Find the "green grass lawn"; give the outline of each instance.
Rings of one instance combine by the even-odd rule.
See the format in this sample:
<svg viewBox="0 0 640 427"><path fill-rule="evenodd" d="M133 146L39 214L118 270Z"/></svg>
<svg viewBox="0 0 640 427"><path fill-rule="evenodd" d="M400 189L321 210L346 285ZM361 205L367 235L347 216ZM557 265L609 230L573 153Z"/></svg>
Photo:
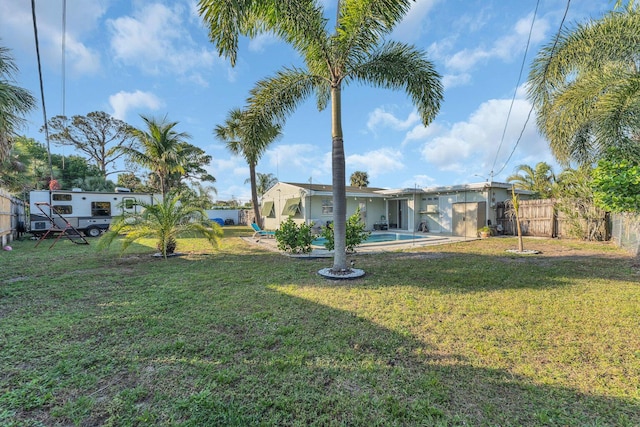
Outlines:
<svg viewBox="0 0 640 427"><path fill-rule="evenodd" d="M186 255L166 260L149 256L156 252L153 241L133 246L121 257L115 247L105 253L95 251L95 239L87 247L60 240L53 248L27 240L13 243L11 252L0 252L0 426L127 425L242 426L248 425L443 426L640 426L640 279L637 261L609 244L525 239L525 249L542 249L540 256L517 256L504 251L518 246L514 238L499 238L392 253L355 255L356 265L368 274L354 281L328 281L315 273L332 263L326 259L292 259L238 239L253 233L244 227L225 227L225 237L216 250L195 239L180 240L178 250Z"/></svg>

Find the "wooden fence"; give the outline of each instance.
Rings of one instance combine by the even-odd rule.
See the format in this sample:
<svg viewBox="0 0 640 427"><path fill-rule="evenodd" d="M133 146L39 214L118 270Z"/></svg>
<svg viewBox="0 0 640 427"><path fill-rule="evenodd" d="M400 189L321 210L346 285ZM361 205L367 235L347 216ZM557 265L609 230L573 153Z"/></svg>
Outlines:
<svg viewBox="0 0 640 427"><path fill-rule="evenodd" d="M610 237L608 217L604 211L590 210L582 215L578 214L578 209L574 212L567 213L562 211L557 200L553 199L537 199L533 200L519 200L519 215L523 235L543 237L577 237L595 240L608 240ZM510 202L497 204L497 223L502 226L504 234L517 235L515 218L512 214L513 210Z"/></svg>
<svg viewBox="0 0 640 427"><path fill-rule="evenodd" d="M23 233L25 232L26 216L26 209L25 202L13 196L4 190L0 188L0 237L1 245L3 246L17 238Z"/></svg>

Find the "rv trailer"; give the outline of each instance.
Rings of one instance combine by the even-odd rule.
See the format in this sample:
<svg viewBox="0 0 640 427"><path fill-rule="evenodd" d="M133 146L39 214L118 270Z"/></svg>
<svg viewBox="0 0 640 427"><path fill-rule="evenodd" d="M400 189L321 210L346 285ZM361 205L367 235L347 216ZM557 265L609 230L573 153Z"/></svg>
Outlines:
<svg viewBox="0 0 640 427"><path fill-rule="evenodd" d="M147 204L155 203L153 193L134 193L122 188L116 188L116 192L112 193L102 192L87 192L79 190L34 190L30 192L30 232L36 236L44 234L52 228L64 229L67 221L72 227L90 237L97 237L108 228L113 218L125 214L133 214L141 211L140 201ZM55 226L51 224L53 219Z"/></svg>

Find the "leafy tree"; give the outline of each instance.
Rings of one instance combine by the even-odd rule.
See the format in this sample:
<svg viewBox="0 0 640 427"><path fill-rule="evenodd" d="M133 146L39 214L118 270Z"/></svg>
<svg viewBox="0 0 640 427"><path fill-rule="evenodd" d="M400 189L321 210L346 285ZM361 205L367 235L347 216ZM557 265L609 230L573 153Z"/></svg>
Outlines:
<svg viewBox="0 0 640 427"><path fill-rule="evenodd" d="M425 126L433 119L439 109L442 93L440 77L423 52L410 45L389 41L385 38L402 19L413 3L409 0L374 2L367 0L338 0L336 21L331 24L320 3L314 0L249 0L241 1L199 0L200 13L209 27L209 36L221 55L228 57L234 66L236 61L240 36L254 37L263 32L270 32L291 45L304 60L304 67L284 67L272 77L261 80L251 92L248 102L248 110L268 123L275 118L281 124L303 100L315 95L320 111L331 104L332 126L332 173L335 238L333 272L348 271L345 242L346 234L346 197L345 160L342 121L342 87L356 81L383 88L406 91L415 103Z"/></svg>
<svg viewBox="0 0 640 427"><path fill-rule="evenodd" d="M0 46L0 167L9 156L15 134L20 127L24 124L25 119L22 117L35 107L36 101L29 91L15 85L15 79L18 69L8 48Z"/></svg>
<svg viewBox="0 0 640 427"><path fill-rule="evenodd" d="M351 174L350 179L350 185L356 187L365 188L363 187L368 187L369 183L368 173L361 171L356 171Z"/></svg>
<svg viewBox="0 0 640 427"><path fill-rule="evenodd" d="M543 198L551 198L555 181L555 175L550 165L545 162L538 162L534 168L528 165L519 165L516 169L517 172L506 178L507 182L512 183L516 189L532 191L536 197Z"/></svg>
<svg viewBox="0 0 640 427"><path fill-rule="evenodd" d="M349 217L346 223L346 249L349 254L355 252L355 248L367 239L367 238L372 232L364 230L366 226L362 220L360 209L359 207L354 214ZM333 226L331 225L322 228L322 237L326 238L325 247L328 250L333 250L335 245L334 240L334 233Z"/></svg>
<svg viewBox="0 0 640 427"><path fill-rule="evenodd" d="M72 188L80 188L85 191L110 192L114 192L116 186L114 182L110 180L106 180L103 176L87 176L83 178L75 178L71 183Z"/></svg>
<svg viewBox="0 0 640 427"><path fill-rule="evenodd" d="M124 146L119 149L124 153L134 162L150 170L157 178L158 187L163 197L168 193L171 188L170 181L174 181L172 174L176 173L184 175L189 161L198 147L185 143L185 139L190 139L190 134L183 132L178 132L174 130L179 122L167 122L166 117L160 121L150 117L142 116L148 130L130 129L131 134L139 141L140 149Z"/></svg>
<svg viewBox="0 0 640 427"><path fill-rule="evenodd" d="M0 180L14 192L21 193L36 189L48 188L48 183L51 178L48 163L44 160L48 155L45 146L33 139L24 137L16 137L6 168ZM115 185L111 182L106 180L98 168L94 165L89 164L85 158L76 155L64 156L57 154L51 154L51 160L53 176L59 183L63 189L70 189L74 187L79 187L85 190L102 191L110 191Z"/></svg>
<svg viewBox="0 0 640 427"><path fill-rule="evenodd" d="M269 144L270 144L281 135L281 126L272 124L271 122L264 122L256 121L253 116L246 111L238 109L234 109L229 112L224 124L216 126L214 132L217 138L226 143L226 147L234 154L243 156L249 165L249 177L251 185L251 191L253 208L256 222L261 227L263 226L259 208L256 175L256 166L259 159Z"/></svg>
<svg viewBox="0 0 640 427"><path fill-rule="evenodd" d="M103 249L111 245L119 235L124 234L121 250L123 252L133 243L142 238L157 238L157 248L165 259L174 252L179 238L186 236L195 236L204 237L213 247L217 247L223 232L219 225L210 221L203 210L188 203L181 203L181 196L177 194L168 194L161 200L157 200L153 203L147 203L141 202L142 212L135 214L127 214L114 220L110 225L109 230L99 239L98 248Z"/></svg>
<svg viewBox="0 0 640 427"><path fill-rule="evenodd" d="M558 39L544 46L535 59L529 77L529 96L537 110L537 123L542 134L549 140L552 151L558 160L567 166L572 160L581 165L592 164L602 157L610 147L616 148L635 158L640 158L640 147L634 137L639 131L640 99L638 58L640 54L640 12L637 7L630 7L622 12L612 12L600 19L577 25L561 34Z"/></svg>
<svg viewBox="0 0 640 427"><path fill-rule="evenodd" d="M570 234L574 237L589 240L604 240L607 235L607 224L605 212L596 206L594 198L591 167L584 166L576 169L566 168L558 177L557 184L554 195L557 201L556 207L564 214L570 226Z"/></svg>
<svg viewBox="0 0 640 427"><path fill-rule="evenodd" d="M272 187L277 183L278 183L278 179L271 173L264 174L258 172L256 173L257 183L256 189L259 199Z"/></svg>
<svg viewBox="0 0 640 427"><path fill-rule="evenodd" d="M281 223L279 228L275 232L275 236L278 249L290 253L296 254L300 253L304 254L312 252L311 244L312 246L313 237L310 225L303 223L299 225L294 222L292 218L288 218L287 220Z"/></svg>
<svg viewBox="0 0 640 427"><path fill-rule="evenodd" d="M145 186L140 178L136 176L133 172L127 172L118 174L116 186L126 188L134 192L151 192L149 188Z"/></svg>
<svg viewBox="0 0 640 427"><path fill-rule="evenodd" d="M184 163L182 170L170 173L167 180L169 188L178 189L181 191L188 191L189 187L186 181L190 181L194 183L208 182L213 183L217 180L215 177L208 173L205 167L209 165L213 157L206 154L203 149L188 143L184 142L180 144L179 151L185 154Z"/></svg>
<svg viewBox="0 0 640 427"><path fill-rule="evenodd" d="M48 128L53 131L50 135L50 139L57 145L74 147L77 151L83 153L98 169L103 176L107 176L118 171L109 169L114 167L116 162L126 153L120 148L135 148L135 141L131 132L131 126L124 122L114 118L102 111L90 112L86 116L76 115L69 120L66 116L55 116L48 121Z"/></svg>
<svg viewBox="0 0 640 427"><path fill-rule="evenodd" d="M605 158L600 160L593 172L593 184L595 204L606 211L619 213L630 212L636 213L640 211L640 163L627 158L620 153L612 151Z"/></svg>

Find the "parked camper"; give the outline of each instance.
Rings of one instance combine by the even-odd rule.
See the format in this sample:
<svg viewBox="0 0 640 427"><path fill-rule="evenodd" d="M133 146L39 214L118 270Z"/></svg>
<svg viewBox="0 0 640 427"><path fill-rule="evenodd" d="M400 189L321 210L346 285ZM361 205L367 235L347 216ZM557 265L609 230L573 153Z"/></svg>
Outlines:
<svg viewBox="0 0 640 427"><path fill-rule="evenodd" d="M154 195L150 193L134 193L118 188L115 193L54 190L35 190L30 192L30 233L37 235L45 234L52 226L50 218L54 219L56 228L65 229L65 220L74 228L91 237L97 237L108 228L113 218L126 213L135 213L140 211L139 202L150 204L154 202Z"/></svg>

